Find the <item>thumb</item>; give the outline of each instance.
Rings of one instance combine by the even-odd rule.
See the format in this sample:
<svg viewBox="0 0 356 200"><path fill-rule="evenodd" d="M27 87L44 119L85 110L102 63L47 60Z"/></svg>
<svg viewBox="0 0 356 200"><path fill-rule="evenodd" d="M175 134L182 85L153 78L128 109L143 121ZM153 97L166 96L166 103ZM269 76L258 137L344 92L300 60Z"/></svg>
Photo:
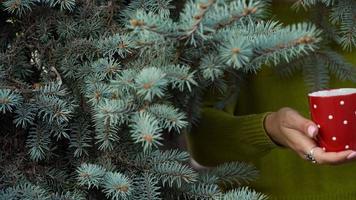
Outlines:
<svg viewBox="0 0 356 200"><path fill-rule="evenodd" d="M289 127L297 130L305 134L309 137L311 138L315 138L318 132L318 128L316 124L312 121L303 117L299 113L295 111L296 112L290 112L290 116L291 115L289 119L291 120L288 124L291 126Z"/></svg>

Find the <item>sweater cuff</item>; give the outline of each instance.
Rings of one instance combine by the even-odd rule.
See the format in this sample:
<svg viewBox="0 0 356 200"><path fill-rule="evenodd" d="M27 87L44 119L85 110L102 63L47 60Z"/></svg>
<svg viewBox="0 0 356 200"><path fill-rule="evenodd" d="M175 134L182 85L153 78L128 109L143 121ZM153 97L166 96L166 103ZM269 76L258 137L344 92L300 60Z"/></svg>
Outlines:
<svg viewBox="0 0 356 200"><path fill-rule="evenodd" d="M242 132L244 132L245 137L245 141L253 145L261 151L263 152L267 152L275 148L286 148L276 142L268 135L264 125L264 122L267 115L273 113L271 112L265 112L263 113L253 114L242 116L245 118L242 122L241 127L243 129Z"/></svg>

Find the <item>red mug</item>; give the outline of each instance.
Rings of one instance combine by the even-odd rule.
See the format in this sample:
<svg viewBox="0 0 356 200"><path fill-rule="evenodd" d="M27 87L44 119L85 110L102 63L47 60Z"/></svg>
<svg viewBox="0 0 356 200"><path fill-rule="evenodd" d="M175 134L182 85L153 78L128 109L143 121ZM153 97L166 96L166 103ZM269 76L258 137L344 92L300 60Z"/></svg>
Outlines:
<svg viewBox="0 0 356 200"><path fill-rule="evenodd" d="M330 89L313 92L308 94L310 112L312 121L316 123L319 129L317 137L317 144L327 152L336 152L346 150L356 150L356 88L340 88L338 89Z"/></svg>

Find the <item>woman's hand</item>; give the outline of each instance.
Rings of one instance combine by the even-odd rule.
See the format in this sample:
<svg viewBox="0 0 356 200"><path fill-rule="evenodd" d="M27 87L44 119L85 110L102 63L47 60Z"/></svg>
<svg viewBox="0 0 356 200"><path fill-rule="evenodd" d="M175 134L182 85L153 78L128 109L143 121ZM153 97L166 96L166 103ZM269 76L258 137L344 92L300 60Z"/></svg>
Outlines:
<svg viewBox="0 0 356 200"><path fill-rule="evenodd" d="M318 132L318 128L314 122L301 116L298 112L290 108L286 107L281 109L266 116L265 121L265 128L267 133L274 142L278 144L289 148L293 150L301 157L306 160L305 155L312 147L317 146L315 139ZM316 160L320 164L325 164L334 165L341 164L347 162L351 160L356 160L356 152L351 150L347 150L338 152L326 152L320 147L314 148L314 156Z"/></svg>

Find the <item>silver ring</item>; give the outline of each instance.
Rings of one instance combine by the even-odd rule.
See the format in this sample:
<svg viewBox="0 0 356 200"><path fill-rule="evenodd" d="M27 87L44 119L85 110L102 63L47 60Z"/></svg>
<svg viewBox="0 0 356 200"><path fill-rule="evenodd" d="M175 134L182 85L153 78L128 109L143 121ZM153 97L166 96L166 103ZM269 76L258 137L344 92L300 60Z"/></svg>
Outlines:
<svg viewBox="0 0 356 200"><path fill-rule="evenodd" d="M314 149L318 146L315 146L311 148L309 152L305 155L306 159L312 162L313 163L317 163L317 162L314 156Z"/></svg>

